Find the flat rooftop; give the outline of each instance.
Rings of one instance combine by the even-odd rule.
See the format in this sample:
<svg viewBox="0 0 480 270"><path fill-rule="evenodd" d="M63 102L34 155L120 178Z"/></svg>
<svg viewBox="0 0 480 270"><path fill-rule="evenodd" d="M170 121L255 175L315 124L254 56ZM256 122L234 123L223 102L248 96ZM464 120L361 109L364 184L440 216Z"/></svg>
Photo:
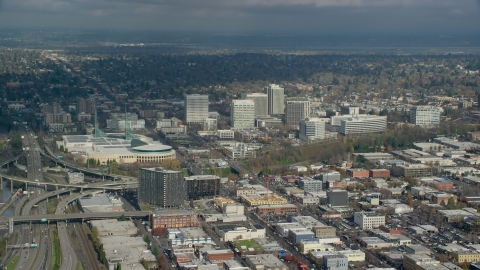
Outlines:
<svg viewBox="0 0 480 270"><path fill-rule="evenodd" d="M137 231L137 229L134 223L130 221L119 221L115 219L109 219L105 220L94 220L90 221L92 227L97 227L100 234L101 235L105 233L125 232L132 231Z"/></svg>

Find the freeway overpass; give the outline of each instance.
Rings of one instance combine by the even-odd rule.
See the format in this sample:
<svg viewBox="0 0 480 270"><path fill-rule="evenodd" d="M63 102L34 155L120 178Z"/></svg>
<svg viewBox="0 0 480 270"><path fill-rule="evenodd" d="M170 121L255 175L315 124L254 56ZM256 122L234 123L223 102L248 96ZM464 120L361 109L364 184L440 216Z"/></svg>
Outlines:
<svg viewBox="0 0 480 270"><path fill-rule="evenodd" d="M19 177L8 175L0 173L0 179L5 179L18 182L25 183L28 187L28 184L36 186L50 186L70 188L78 188L82 190L85 189L97 189L116 190L129 189L138 187L138 181L121 181L111 182L111 181L89 184L76 184L60 183L46 182L34 181Z"/></svg>
<svg viewBox="0 0 480 270"><path fill-rule="evenodd" d="M129 211L125 212L117 212L95 213L85 213L63 214L54 214L40 215L18 216L4 217L0 217L0 223L8 222L9 218L13 218L14 223L28 223L41 222L41 220L45 218L48 222L67 221L65 220L74 221L78 220L82 221L86 220L109 219L115 219L119 218L123 215L128 218L144 218L150 216L150 211Z"/></svg>

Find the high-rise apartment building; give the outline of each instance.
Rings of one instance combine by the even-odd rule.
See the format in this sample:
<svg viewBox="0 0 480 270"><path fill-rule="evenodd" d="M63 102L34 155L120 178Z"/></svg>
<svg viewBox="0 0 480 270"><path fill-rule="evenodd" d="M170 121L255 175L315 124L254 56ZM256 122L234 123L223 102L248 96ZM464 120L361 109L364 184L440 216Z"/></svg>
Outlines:
<svg viewBox="0 0 480 270"><path fill-rule="evenodd" d="M193 94L191 95L185 95L185 105L186 109L185 118L187 124L202 124L204 120L209 117L208 110L208 106L209 102L208 99L208 95Z"/></svg>
<svg viewBox="0 0 480 270"><path fill-rule="evenodd" d="M58 114L62 112L62 109L59 103L53 103L51 104L47 104L43 105L43 112L44 114L48 113L53 114Z"/></svg>
<svg viewBox="0 0 480 270"><path fill-rule="evenodd" d="M272 84L268 86L264 88L264 89L268 96L268 113L269 115L273 115L284 114L284 88L282 88L278 85L274 84Z"/></svg>
<svg viewBox="0 0 480 270"><path fill-rule="evenodd" d="M285 124L288 125L298 127L301 120L303 120L309 117L310 113L310 101L306 98L292 98L287 100L286 104L285 117Z"/></svg>
<svg viewBox="0 0 480 270"><path fill-rule="evenodd" d="M439 125L440 121L440 108L431 106L415 106L417 107L412 107L410 110L410 122L416 125L421 126L426 126L424 127Z"/></svg>
<svg viewBox="0 0 480 270"><path fill-rule="evenodd" d="M182 205L184 201L184 179L183 172L170 170L160 167L154 168L139 168L138 198L139 202L145 202L152 205L155 205L166 208L178 207Z"/></svg>
<svg viewBox="0 0 480 270"><path fill-rule="evenodd" d="M233 100L231 106L231 124L233 128L237 129L254 128L255 126L255 104L253 100Z"/></svg>
<svg viewBox="0 0 480 270"><path fill-rule="evenodd" d="M299 134L299 138L302 140L312 140L321 139L325 138L325 122L318 118L306 118L308 119L301 120L299 124L300 129Z"/></svg>
<svg viewBox="0 0 480 270"><path fill-rule="evenodd" d="M87 99L82 98L78 98L76 102L76 110L77 114L79 113L83 113L90 114L94 113L95 107L95 99L91 98Z"/></svg>
<svg viewBox="0 0 480 270"><path fill-rule="evenodd" d="M243 94L241 98L246 99L253 100L255 103L255 117L262 116L267 116L268 114L268 95L263 93L250 93L246 94Z"/></svg>

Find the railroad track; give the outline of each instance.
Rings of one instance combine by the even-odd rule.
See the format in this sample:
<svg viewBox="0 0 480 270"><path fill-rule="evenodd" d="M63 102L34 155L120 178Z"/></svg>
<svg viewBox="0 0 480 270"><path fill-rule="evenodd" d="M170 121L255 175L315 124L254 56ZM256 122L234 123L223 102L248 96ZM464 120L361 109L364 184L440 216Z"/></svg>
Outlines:
<svg viewBox="0 0 480 270"><path fill-rule="evenodd" d="M75 248L84 268L85 269L102 270L103 268L100 262L95 258L99 257L94 249L93 244L88 237L88 234L83 224L79 223L74 223L74 230L75 234L74 235L77 240L75 243Z"/></svg>

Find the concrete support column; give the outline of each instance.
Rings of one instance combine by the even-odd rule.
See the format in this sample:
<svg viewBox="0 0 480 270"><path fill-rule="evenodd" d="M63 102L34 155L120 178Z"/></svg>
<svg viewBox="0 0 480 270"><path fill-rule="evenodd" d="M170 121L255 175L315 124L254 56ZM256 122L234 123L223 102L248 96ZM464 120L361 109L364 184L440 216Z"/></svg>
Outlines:
<svg viewBox="0 0 480 270"><path fill-rule="evenodd" d="M28 184L29 183L25 182L25 192L28 188Z"/></svg>
<svg viewBox="0 0 480 270"><path fill-rule="evenodd" d="M83 193L83 187L81 187L80 193Z"/></svg>
<svg viewBox="0 0 480 270"><path fill-rule="evenodd" d="M70 197L72 195L72 191L70 191L69 193Z"/></svg>
<svg viewBox="0 0 480 270"><path fill-rule="evenodd" d="M0 190L3 190L3 177L0 177Z"/></svg>
<svg viewBox="0 0 480 270"><path fill-rule="evenodd" d="M56 190L60 189L59 188L57 184L55 187L56 187Z"/></svg>
<svg viewBox="0 0 480 270"><path fill-rule="evenodd" d="M10 190L12 194L13 192L13 180L10 180Z"/></svg>
<svg viewBox="0 0 480 270"><path fill-rule="evenodd" d="M57 199L59 199L59 194L57 194Z"/></svg>
<svg viewBox="0 0 480 270"><path fill-rule="evenodd" d="M47 190L47 185L45 183L44 188L46 192Z"/></svg>

